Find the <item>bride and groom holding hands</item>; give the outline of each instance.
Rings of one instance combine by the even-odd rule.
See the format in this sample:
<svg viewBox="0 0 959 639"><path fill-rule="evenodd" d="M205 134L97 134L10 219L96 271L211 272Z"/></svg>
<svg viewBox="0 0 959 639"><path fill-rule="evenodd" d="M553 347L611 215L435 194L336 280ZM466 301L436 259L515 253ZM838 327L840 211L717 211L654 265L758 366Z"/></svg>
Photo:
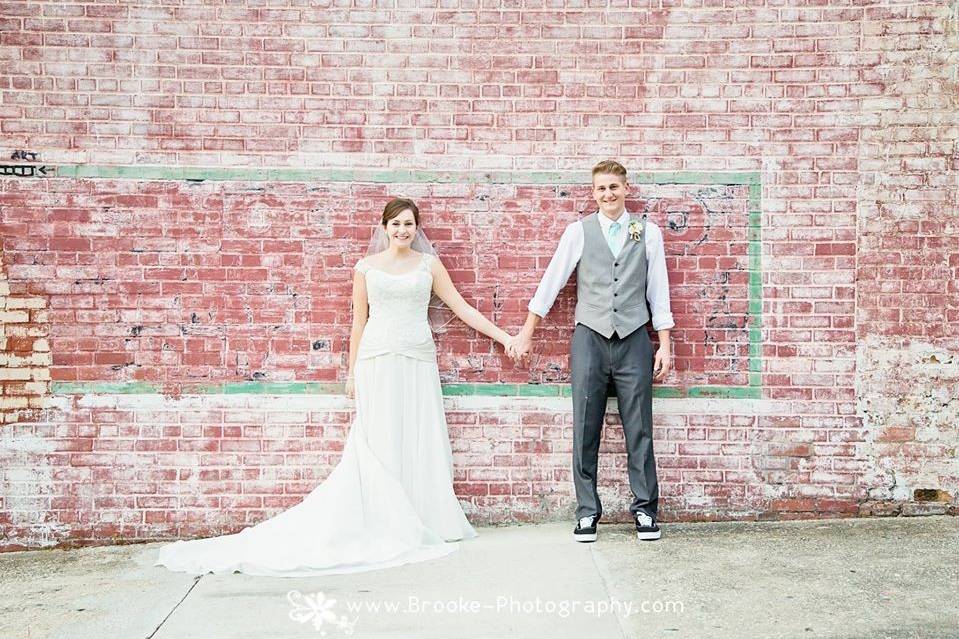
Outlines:
<svg viewBox="0 0 959 639"><path fill-rule="evenodd" d="M237 534L178 542L163 547L156 563L177 571L299 576L357 572L439 557L458 548L454 542L476 536L453 491L452 459L431 327L431 309L440 301L469 326L500 343L517 363L528 358L536 329L575 269L577 273L577 299L571 347L571 377L574 432L572 468L577 504L573 537L580 542L595 541L602 508L597 489L598 454L609 386L614 387L626 440L628 477L633 499L630 507L639 540L659 540L657 475L652 440L652 381L664 379L671 367L669 330L672 326L662 233L658 227L624 208L631 189L624 166L608 159L592 169L592 194L598 210L567 227L531 301L526 323L514 337L498 327L462 298L422 231L419 210L411 200L395 199L387 203L368 255L354 266L352 326L345 393L355 400L355 417L340 461L328 477L297 505ZM661 346L654 352L646 326L651 321Z"/></svg>

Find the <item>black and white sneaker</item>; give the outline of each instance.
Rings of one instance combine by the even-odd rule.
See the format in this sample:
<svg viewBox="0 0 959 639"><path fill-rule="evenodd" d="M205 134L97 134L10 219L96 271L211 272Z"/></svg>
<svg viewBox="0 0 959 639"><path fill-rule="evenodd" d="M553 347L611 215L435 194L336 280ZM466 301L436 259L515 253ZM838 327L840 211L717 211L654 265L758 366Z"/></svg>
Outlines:
<svg viewBox="0 0 959 639"><path fill-rule="evenodd" d="M637 535L638 539L642 541L651 541L660 539L661 535L661 531L659 526L653 517L644 511L640 510L634 513Z"/></svg>
<svg viewBox="0 0 959 639"><path fill-rule="evenodd" d="M579 519L576 527L573 533L574 539L578 542L594 542L597 538L597 527L600 516L588 516Z"/></svg>

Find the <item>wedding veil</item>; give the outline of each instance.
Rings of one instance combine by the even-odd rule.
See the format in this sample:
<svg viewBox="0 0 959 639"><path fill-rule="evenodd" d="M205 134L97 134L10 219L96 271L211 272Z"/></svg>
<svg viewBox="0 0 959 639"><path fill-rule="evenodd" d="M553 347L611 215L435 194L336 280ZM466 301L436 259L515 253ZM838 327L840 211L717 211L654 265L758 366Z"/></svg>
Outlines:
<svg viewBox="0 0 959 639"><path fill-rule="evenodd" d="M428 320L433 333L444 333L454 317L452 310L432 291L428 309ZM389 239L385 230L381 224L376 224L373 229L369 246L366 253L367 257L386 250L389 246ZM411 246L412 250L432 255L438 259L438 255L435 248L421 228L418 225Z"/></svg>

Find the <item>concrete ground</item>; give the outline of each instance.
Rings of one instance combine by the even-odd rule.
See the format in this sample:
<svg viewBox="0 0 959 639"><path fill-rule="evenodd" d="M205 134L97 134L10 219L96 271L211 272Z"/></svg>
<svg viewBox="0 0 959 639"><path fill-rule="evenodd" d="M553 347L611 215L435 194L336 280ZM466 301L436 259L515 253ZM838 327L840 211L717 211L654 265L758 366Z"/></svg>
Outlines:
<svg viewBox="0 0 959 639"><path fill-rule="evenodd" d="M3 639L90 638L144 639L317 637L540 638L778 637L887 638L959 637L959 518L927 517L768 523L666 524L662 541L638 543L627 525L601 525L599 542L579 545L571 540L571 524L548 524L479 529L480 537L463 544L458 553L434 561L375 572L319 578L269 578L232 575L195 577L152 566L160 543L0 554L0 635Z"/></svg>

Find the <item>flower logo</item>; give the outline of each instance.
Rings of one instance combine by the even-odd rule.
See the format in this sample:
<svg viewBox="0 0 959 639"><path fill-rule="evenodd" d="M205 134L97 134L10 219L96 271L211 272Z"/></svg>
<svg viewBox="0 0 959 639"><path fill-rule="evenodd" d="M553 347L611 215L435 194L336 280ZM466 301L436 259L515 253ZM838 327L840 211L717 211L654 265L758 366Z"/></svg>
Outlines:
<svg viewBox="0 0 959 639"><path fill-rule="evenodd" d="M300 623L307 623L312 622L314 629L320 632L321 636L325 636L327 633L323 626L334 627L348 635L353 633L356 619L350 620L344 616L339 616L332 610L336 603L336 599L327 598L323 592L317 592L312 595L304 594L297 590L292 590L287 593L287 598L292 607L289 613L289 618Z"/></svg>

